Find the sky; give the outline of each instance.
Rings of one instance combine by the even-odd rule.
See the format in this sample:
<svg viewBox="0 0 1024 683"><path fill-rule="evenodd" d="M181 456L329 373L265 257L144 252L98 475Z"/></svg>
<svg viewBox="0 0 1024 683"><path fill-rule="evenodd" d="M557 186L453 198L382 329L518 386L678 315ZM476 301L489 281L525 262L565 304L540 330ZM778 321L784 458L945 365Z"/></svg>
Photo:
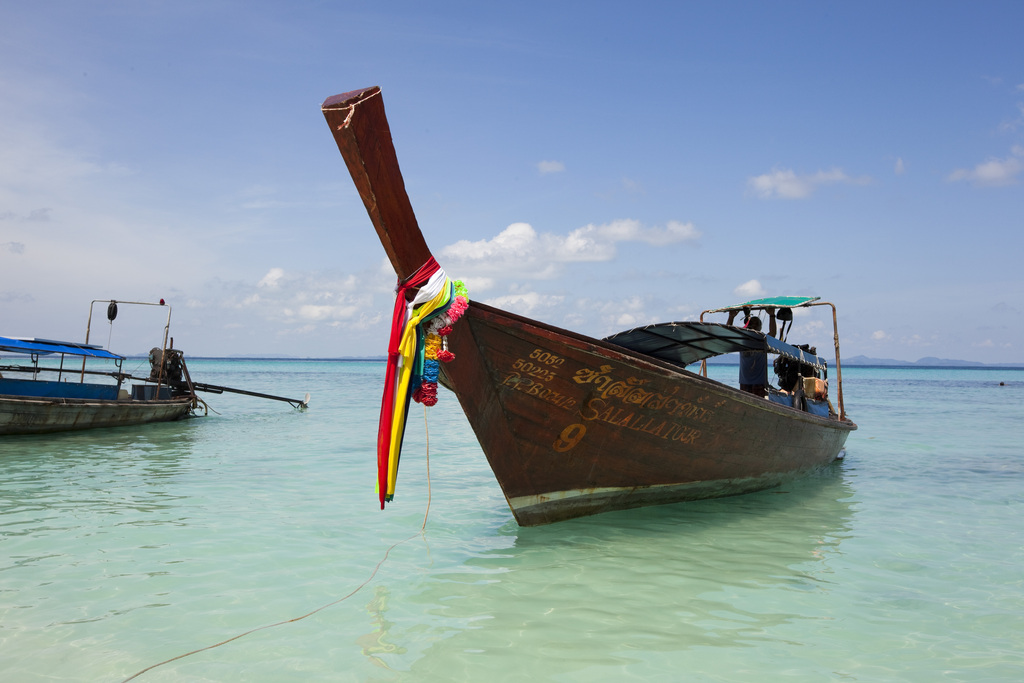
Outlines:
<svg viewBox="0 0 1024 683"><path fill-rule="evenodd" d="M56 1L0 4L0 335L82 341L88 324L92 340L125 354L148 350L162 335L167 309L123 306L113 325L91 300L168 301L175 346L190 356L364 357L385 354L395 279L319 109L326 97L379 84L408 191L427 243L448 275L465 280L471 298L596 337L650 323L697 318L701 311L763 296L816 295L837 305L842 355L915 361L925 356L996 363L1024 363L1024 236L1024 2L636 2L468 2ZM798 315L790 341L811 340L825 356L831 349L831 320Z"/></svg>

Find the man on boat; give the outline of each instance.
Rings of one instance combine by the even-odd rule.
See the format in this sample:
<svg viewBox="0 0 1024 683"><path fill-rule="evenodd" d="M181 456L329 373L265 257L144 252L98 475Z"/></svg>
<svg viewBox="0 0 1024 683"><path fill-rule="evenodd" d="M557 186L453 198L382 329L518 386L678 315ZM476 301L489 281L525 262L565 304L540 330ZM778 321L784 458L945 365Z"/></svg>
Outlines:
<svg viewBox="0 0 1024 683"><path fill-rule="evenodd" d="M739 382L741 390L763 398L767 396L767 354L763 351L740 351ZM744 328L757 332L761 332L762 324L759 317L751 315L749 309L744 310L745 323ZM774 308L765 308L769 318L769 335L774 337L777 333L775 313ZM727 324L732 325L736 312L731 310Z"/></svg>

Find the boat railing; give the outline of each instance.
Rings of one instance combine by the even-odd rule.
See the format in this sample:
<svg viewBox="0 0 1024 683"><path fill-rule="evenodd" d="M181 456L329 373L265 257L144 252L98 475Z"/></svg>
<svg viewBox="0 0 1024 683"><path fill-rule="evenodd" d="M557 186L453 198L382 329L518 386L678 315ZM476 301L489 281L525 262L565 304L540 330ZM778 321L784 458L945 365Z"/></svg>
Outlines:
<svg viewBox="0 0 1024 683"><path fill-rule="evenodd" d="M750 305L754 302L716 309L704 310L699 318L703 322L705 314L743 310L752 311L783 308L805 308L817 306L829 306L832 313L837 401L838 405L838 416L840 420L847 420L843 396L842 377L837 311L835 304L813 297L791 306L780 305L777 300L761 300L768 302L763 305ZM701 375L707 377L706 361L701 361Z"/></svg>
<svg viewBox="0 0 1024 683"><path fill-rule="evenodd" d="M124 301L112 300L94 300L90 303L85 340L86 345L88 345L91 331L91 324L95 303L107 303L107 318L111 326L118 313L118 305L157 306L167 308L167 317L164 327L162 346L162 357L165 357L168 350L169 329L172 311L171 306L166 303L163 298L156 302ZM156 395L159 395L161 385L163 384L163 363L161 363L159 375L156 379ZM84 381L86 358L82 359L82 381ZM119 379L118 386L122 383Z"/></svg>

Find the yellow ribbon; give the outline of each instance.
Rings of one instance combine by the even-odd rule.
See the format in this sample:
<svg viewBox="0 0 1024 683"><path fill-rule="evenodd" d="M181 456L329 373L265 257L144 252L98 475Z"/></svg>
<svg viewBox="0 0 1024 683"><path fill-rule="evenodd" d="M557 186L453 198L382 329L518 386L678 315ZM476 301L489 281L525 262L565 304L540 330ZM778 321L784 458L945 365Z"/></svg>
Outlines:
<svg viewBox="0 0 1024 683"><path fill-rule="evenodd" d="M391 433L387 496L393 497L396 483L402 437L404 432L408 391L417 353L416 329L423 319L435 310L448 304L451 294L450 280L446 277L440 292L434 298L415 309L411 317L406 323L399 346L400 363Z"/></svg>

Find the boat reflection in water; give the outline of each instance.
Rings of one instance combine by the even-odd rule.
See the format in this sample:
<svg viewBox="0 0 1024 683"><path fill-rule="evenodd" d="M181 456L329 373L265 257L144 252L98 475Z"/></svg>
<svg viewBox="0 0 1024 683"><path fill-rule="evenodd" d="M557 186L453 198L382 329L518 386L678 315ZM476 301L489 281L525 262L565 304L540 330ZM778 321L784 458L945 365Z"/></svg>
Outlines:
<svg viewBox="0 0 1024 683"><path fill-rule="evenodd" d="M713 499L653 509L623 511L537 528L504 527L499 535L482 534L478 541L494 543L488 550L471 551L462 532L430 536L430 555L435 566L429 579L409 586L392 584L393 604L417 604L418 623L405 623L399 614L375 611L375 623L388 625L390 632L377 634L382 642L402 643L410 652L390 661L420 680L439 680L446 670L458 681L462 671L478 676L490 672L499 680L513 680L500 672L514 660L519 679L580 676L607 667L636 667L635 674L664 674L663 667L678 667L690 657L702 667L714 666L706 648L741 648L753 646L790 646L823 618L821 591L828 592L854 521L853 489L844 479L842 462L780 487L731 500ZM452 557L449 570L435 564ZM523 651L538 653L536 659L522 656Z"/></svg>

